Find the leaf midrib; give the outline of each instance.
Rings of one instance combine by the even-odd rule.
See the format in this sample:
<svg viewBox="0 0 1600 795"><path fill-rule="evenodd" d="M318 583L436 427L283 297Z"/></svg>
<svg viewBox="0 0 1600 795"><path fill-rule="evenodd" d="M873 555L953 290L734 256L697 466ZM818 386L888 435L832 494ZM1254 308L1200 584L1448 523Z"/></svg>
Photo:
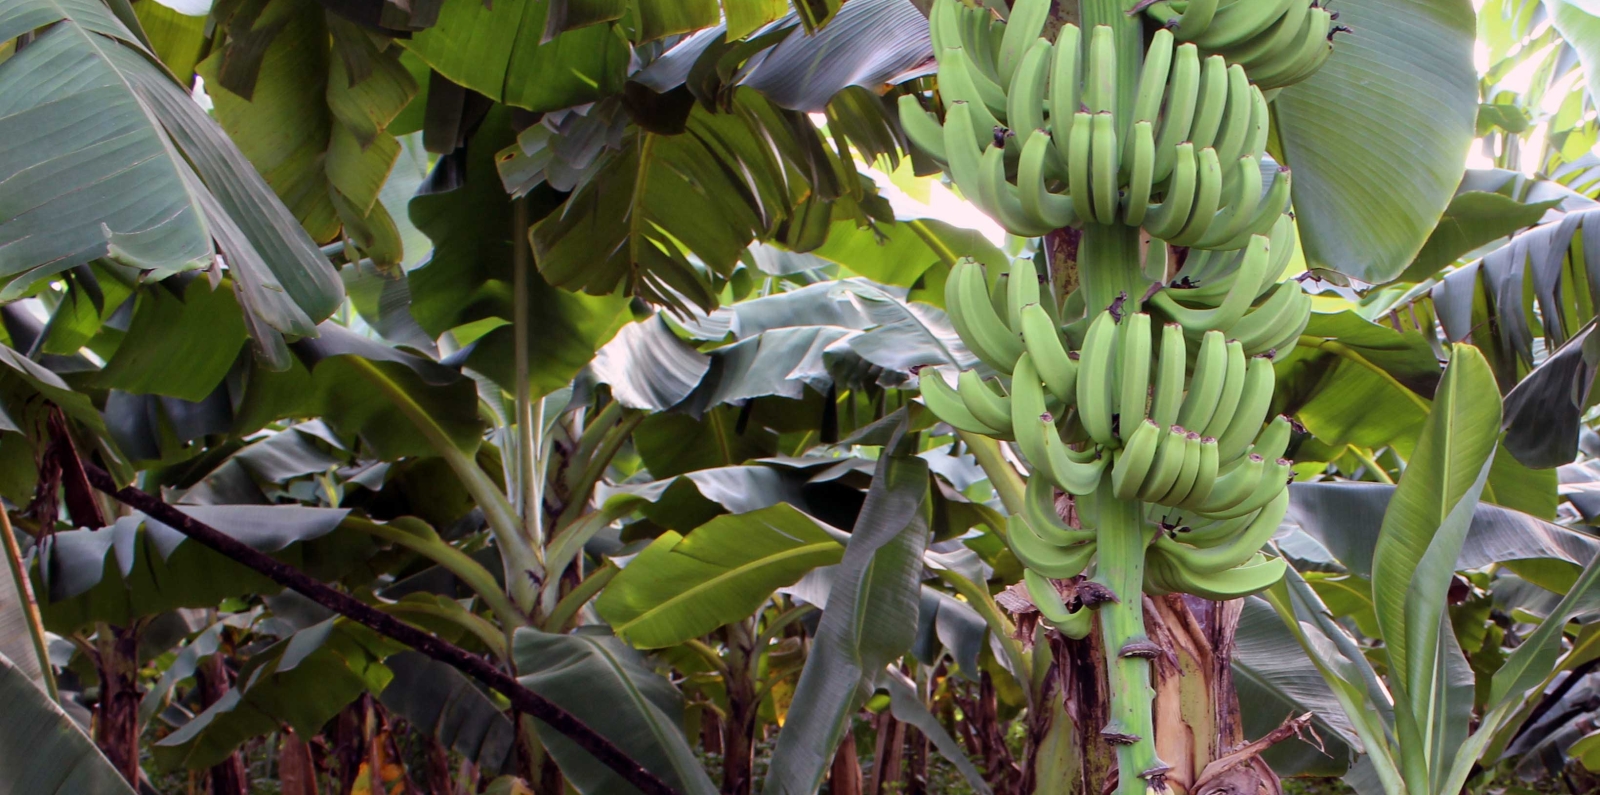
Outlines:
<svg viewBox="0 0 1600 795"><path fill-rule="evenodd" d="M721 584L743 574L771 566L804 555L840 547L839 543L830 539L824 542L818 542L789 549L777 554L756 559L748 563L730 568L711 578L682 591L631 619L613 627L615 633L620 636L625 634L630 628L667 611L699 594L709 591Z"/></svg>

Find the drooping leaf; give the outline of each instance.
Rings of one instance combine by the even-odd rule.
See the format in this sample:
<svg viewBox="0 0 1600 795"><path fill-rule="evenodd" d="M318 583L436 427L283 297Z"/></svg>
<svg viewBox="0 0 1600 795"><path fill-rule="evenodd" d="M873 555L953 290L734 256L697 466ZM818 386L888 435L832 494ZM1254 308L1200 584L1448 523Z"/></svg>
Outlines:
<svg viewBox="0 0 1600 795"><path fill-rule="evenodd" d="M6 771L7 786L17 792L40 793L44 795L133 795L134 791L72 719L7 658L0 656L0 695L7 707L8 720L0 722L0 768Z"/></svg>
<svg viewBox="0 0 1600 795"><path fill-rule="evenodd" d="M1553 207L1559 204L1559 198L1529 204L1501 193L1477 190L1459 192L1455 195L1421 251L1400 277L1404 281L1420 281L1426 279L1470 252L1536 223Z"/></svg>
<svg viewBox="0 0 1600 795"><path fill-rule="evenodd" d="M688 795L711 795L717 791L686 740L681 726L682 696L671 683L651 670L641 655L615 638L588 634L558 635L520 627L515 634L514 654L521 683L575 715L646 768ZM633 792L633 788L561 734L539 723L539 737L555 758L570 785L586 795Z"/></svg>
<svg viewBox="0 0 1600 795"><path fill-rule="evenodd" d="M1551 468L1570 463L1577 457L1582 416L1589 406L1597 367L1600 363L1600 339L1591 342L1596 323L1592 321L1558 349L1552 353L1505 397L1506 448L1517 460L1529 467Z"/></svg>
<svg viewBox="0 0 1600 795"><path fill-rule="evenodd" d="M1275 745L1265 756L1280 775L1342 775L1361 745L1328 685L1271 608L1261 597L1246 598L1234 638L1232 673L1239 700L1243 732L1248 737L1261 737L1282 723L1285 716L1313 712L1316 730L1325 748L1321 749L1298 739Z"/></svg>
<svg viewBox="0 0 1600 795"><path fill-rule="evenodd" d="M512 722L499 705L456 669L409 650L384 661L393 677L378 697L384 706L445 746L487 771L504 771L512 761L516 734Z"/></svg>
<svg viewBox="0 0 1600 795"><path fill-rule="evenodd" d="M209 397L233 366L248 337L243 316L230 283L213 290L205 279L195 278L177 296L163 284L151 285L140 291L127 334L97 380L100 385L137 394L158 394L197 402ZM171 366L181 361L182 367Z"/></svg>
<svg viewBox="0 0 1600 795"><path fill-rule="evenodd" d="M1275 101L1277 127L1285 162L1295 170L1294 203L1308 263L1376 283L1397 277L1423 248L1462 179L1465 153L1475 131L1478 89L1473 62L1474 12L1466 0L1350 0L1339 6L1340 22L1356 32L1336 37L1334 52L1328 63L1307 81L1284 90Z"/></svg>
<svg viewBox="0 0 1600 795"><path fill-rule="evenodd" d="M914 640L919 603L919 583L928 533L926 511L927 463L895 451L898 433L879 462L873 484L838 568L815 642L795 690L793 703L768 770L765 791L797 795L816 791L849 722L850 716L866 694L865 687L889 661L903 654Z"/></svg>
<svg viewBox="0 0 1600 795"><path fill-rule="evenodd" d="M755 512L719 517L684 536L669 530L631 560L603 592L594 605L619 636L642 648L662 648L699 637L753 612L779 587L790 585L811 569L837 563L845 550L839 538L790 505L780 504Z"/></svg>

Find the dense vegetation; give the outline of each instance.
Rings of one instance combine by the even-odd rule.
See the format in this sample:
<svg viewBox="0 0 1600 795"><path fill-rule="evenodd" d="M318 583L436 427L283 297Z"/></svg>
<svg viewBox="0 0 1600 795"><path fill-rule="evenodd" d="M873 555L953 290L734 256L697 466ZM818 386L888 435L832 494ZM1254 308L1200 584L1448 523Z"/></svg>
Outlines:
<svg viewBox="0 0 1600 795"><path fill-rule="evenodd" d="M1600 786L1599 453L1592 386L1600 356L1600 120L1587 75L1600 67L1600 10L1581 0L813 0L0 0L0 490L8 575L0 577L0 791L23 793L621 793L1329 793L1587 792Z"/></svg>

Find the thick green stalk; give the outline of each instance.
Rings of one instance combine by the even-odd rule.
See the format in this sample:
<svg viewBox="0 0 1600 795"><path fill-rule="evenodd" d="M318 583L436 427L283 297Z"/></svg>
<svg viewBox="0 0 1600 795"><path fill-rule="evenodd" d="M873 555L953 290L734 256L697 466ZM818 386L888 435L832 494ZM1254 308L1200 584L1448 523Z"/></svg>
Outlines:
<svg viewBox="0 0 1600 795"><path fill-rule="evenodd" d="M1148 787L1165 779L1158 775L1167 768L1156 753L1152 708L1154 693L1151 683L1151 663L1148 650L1139 647L1149 643L1144 624L1142 591L1146 549L1155 528L1144 521L1141 503L1115 499L1108 477L1102 480L1097 498L1099 527L1097 568L1093 581L1109 590L1114 600L1099 605L1098 614L1107 666L1107 679L1110 696L1109 722L1102 731L1102 738L1115 746L1120 780L1115 795L1145 795ZM1147 791L1167 792L1164 786Z"/></svg>
<svg viewBox="0 0 1600 795"><path fill-rule="evenodd" d="M999 442L992 438L957 430L958 437L963 441L991 482L1008 514L1020 514L1025 508L1025 483L1015 469L1004 459Z"/></svg>
<svg viewBox="0 0 1600 795"><path fill-rule="evenodd" d="M1126 296L1125 313L1137 311L1147 285L1142 275L1139 229L1119 224L1109 225L1088 224L1084 227L1078 257L1079 290L1083 290L1089 318L1108 307L1121 296Z"/></svg>
<svg viewBox="0 0 1600 795"><path fill-rule="evenodd" d="M544 472L541 455L544 400L534 401L532 397L529 342L532 331L529 301L533 265L528 236L529 223L526 197L514 200L513 216L513 318L515 390L515 422L517 430L517 502L521 531L529 546L543 548L543 490Z"/></svg>

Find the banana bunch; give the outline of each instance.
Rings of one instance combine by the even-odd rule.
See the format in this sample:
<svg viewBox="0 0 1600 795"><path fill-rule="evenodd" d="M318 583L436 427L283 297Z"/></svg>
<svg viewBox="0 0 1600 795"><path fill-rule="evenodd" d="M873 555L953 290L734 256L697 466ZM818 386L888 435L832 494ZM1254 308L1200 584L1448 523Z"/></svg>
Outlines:
<svg viewBox="0 0 1600 795"><path fill-rule="evenodd" d="M1196 44L1178 45L1171 30L1157 31L1145 56L1133 107L1117 109L1117 57L1112 30L1101 25L1089 35L1085 53L1082 32L1073 25L1062 26L1054 43L1040 36L1051 0L1017 0L1008 24L993 20L987 11L952 0L936 0L930 22L945 113L943 124L911 95L900 97L901 124L911 142L942 164L965 196L1014 235L1035 237L1066 226L1126 224L1175 245L1217 250L1243 249L1254 235L1268 234L1289 200L1290 172L1279 169L1268 188L1260 168L1271 125L1266 99L1240 64L1230 66L1221 55L1203 58Z"/></svg>
<svg viewBox="0 0 1600 795"><path fill-rule="evenodd" d="M1345 28L1336 24L1337 14L1329 11L1316 0L1166 0L1150 4L1146 12L1173 32L1178 41L1195 44L1205 53L1223 56L1229 63L1242 66L1249 71L1252 81L1264 90L1284 87L1305 80L1325 63L1332 51L1332 36Z"/></svg>
<svg viewBox="0 0 1600 795"><path fill-rule="evenodd" d="M1198 339L1209 330L1219 331L1243 346L1245 356L1277 355L1289 351L1309 323L1312 299L1294 280L1280 281L1296 247L1293 217L1283 213L1268 236L1255 236L1242 251L1190 251L1188 259L1172 281L1149 298L1149 305L1166 320L1179 324L1192 339Z"/></svg>

